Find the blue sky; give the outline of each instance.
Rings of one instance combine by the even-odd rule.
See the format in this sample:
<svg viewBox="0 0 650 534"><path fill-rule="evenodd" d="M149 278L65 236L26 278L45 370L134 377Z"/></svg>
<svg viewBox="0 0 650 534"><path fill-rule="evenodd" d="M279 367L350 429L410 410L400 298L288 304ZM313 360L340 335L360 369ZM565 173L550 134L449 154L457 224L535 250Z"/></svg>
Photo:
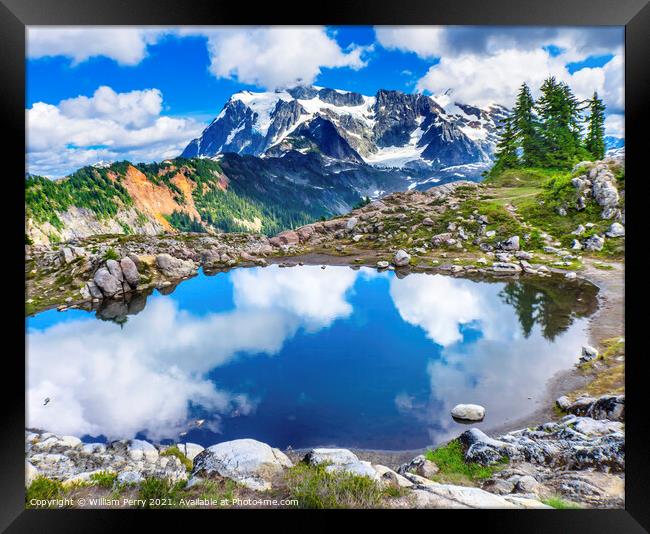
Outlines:
<svg viewBox="0 0 650 534"><path fill-rule="evenodd" d="M30 172L57 177L99 160L128 159L138 161L159 160L174 156L213 119L233 93L245 89L257 91L307 83L372 94L381 88L435 94L451 88L456 101L478 105L495 102L511 106L517 87L525 80L534 92L544 78L552 74L570 84L579 97L585 98L597 90L608 106L607 133L623 137L623 28L419 27L281 27L235 28L31 27L28 32L27 83L28 150L27 163Z"/></svg>

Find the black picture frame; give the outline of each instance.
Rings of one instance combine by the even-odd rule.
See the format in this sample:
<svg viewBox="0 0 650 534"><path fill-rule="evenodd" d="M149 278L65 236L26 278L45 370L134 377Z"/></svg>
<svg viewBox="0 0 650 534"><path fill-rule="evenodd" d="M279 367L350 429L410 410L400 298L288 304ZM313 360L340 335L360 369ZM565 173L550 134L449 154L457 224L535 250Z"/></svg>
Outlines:
<svg viewBox="0 0 650 534"><path fill-rule="evenodd" d="M430 528L436 528L442 516L424 517L427 513L443 512L463 530L470 527L507 532L646 532L650 527L650 482L646 383L643 362L648 353L641 351L644 333L632 318L647 320L647 308L642 305L646 292L640 275L643 264L641 243L645 229L643 207L648 165L644 165L646 138L643 131L649 127L648 98L650 94L650 7L647 0L461 0L452 1L386 0L338 2L315 6L318 15L309 16L308 3L284 0L280 3L250 4L210 0L0 0L0 103L3 137L3 221L8 227L4 235L11 238L11 248L5 248L3 266L6 298L15 298L17 309L24 305L24 289L19 282L24 275L20 262L23 256L24 190L18 178L25 170L25 27L32 25L222 25L226 24L471 25L541 25L577 26L625 25L625 106L627 195L626 316L626 397L626 510L604 510L524 511L486 510L458 517L458 511L411 511ZM10 532L97 532L131 527L137 521L151 522L151 513L65 510L24 510L24 435L25 405L23 399L25 339L20 316L7 304L3 323L9 336L5 337L3 370L2 439L0 443L0 485L2 489L0 527ZM185 517L180 525L191 529L195 520ZM165 524L170 528L172 514L166 511Z"/></svg>

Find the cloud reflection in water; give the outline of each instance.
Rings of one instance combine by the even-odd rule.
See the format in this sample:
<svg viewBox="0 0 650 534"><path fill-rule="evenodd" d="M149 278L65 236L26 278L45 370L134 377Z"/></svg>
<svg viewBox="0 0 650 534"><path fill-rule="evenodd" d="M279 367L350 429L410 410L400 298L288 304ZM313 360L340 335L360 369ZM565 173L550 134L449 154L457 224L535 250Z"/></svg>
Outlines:
<svg viewBox="0 0 650 534"><path fill-rule="evenodd" d="M551 343L535 327L527 338L522 332L519 313L499 295L505 284L476 282L437 275L412 274L403 279L368 269L304 266L284 270L276 267L235 270L215 278L202 276L183 284L205 284L208 299L210 283L227 283L232 291L232 304L226 311L197 314L183 308L182 285L175 295L150 297L143 311L129 317L122 330L112 323L83 317L40 329L30 328L28 340L28 425L60 433L79 435L106 435L109 439L129 437L143 431L151 439L174 438L187 429L195 407L210 415L208 426L217 433L223 417L255 415L264 397L233 384L219 389L206 375L250 357L291 358L285 351L289 339L306 336L313 343L320 343L322 333L340 322L352 322L361 309L369 321L359 336L348 341L357 344L364 371L358 374L359 390L368 385L390 402L395 413L367 408L364 420L349 423L368 426L368 432L391 418L400 419L400 428L413 427L413 446L421 447L459 432L448 412L456 402L476 402L487 406L489 420L497 422L529 409L528 392L542 393L546 380L557 370L567 367L584 340L583 327L575 324ZM361 342L376 331L406 327L417 351L394 354L394 358L421 358L419 380L429 384L425 392L405 382L400 390L387 388L385 370L373 355L365 352ZM368 304L354 295L362 289L384 294L383 300ZM355 391L341 391L334 383L326 385L339 400ZM381 322L396 311L404 322L403 326ZM346 428L328 430L340 432L339 441L345 446ZM382 437L368 436L368 445ZM309 352L302 351L300 358L310 358ZM277 424L287 424L285 413ZM53 400L43 407L45 396ZM316 367L307 372L320 373Z"/></svg>

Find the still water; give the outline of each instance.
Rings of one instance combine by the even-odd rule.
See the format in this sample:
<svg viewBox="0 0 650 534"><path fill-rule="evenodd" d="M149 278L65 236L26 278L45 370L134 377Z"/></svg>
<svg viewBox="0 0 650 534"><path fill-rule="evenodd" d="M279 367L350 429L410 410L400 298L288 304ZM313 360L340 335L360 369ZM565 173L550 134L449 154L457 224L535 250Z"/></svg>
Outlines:
<svg viewBox="0 0 650 534"><path fill-rule="evenodd" d="M189 441L205 445L248 436L281 448L326 445L393 450L416 449L440 443L467 429L448 415L456 403L477 403L485 406L488 415L478 427L489 428L529 414L541 403L548 378L574 364L586 337L587 318L596 307L596 288L560 280L479 281L427 274L411 274L403 278L366 268L304 266L289 268L242 268L209 276L203 273L173 288L135 297L129 302L113 302L97 310L46 311L28 319L28 426L93 441L138 437L156 441Z"/></svg>

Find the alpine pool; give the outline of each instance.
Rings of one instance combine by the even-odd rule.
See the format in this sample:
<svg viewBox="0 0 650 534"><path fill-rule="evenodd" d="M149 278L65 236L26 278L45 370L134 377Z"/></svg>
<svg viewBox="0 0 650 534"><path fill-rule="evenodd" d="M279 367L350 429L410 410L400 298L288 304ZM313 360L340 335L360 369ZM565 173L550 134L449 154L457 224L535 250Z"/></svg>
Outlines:
<svg viewBox="0 0 650 534"><path fill-rule="evenodd" d="M105 302L96 310L47 311L27 319L28 426L93 441L139 437L157 442L194 442L205 446L247 436L280 448L323 446L391 450L411 450L437 444L459 434L464 428L450 417L450 410L457 403L476 403L486 407L486 419L476 426L490 428L524 417L539 407L549 378L574 364L586 339L587 318L596 308L596 287L558 279L525 278L475 281L436 274L412 274L400 278L393 271L316 265L312 266L241 268L208 276L204 273L177 286L132 297L129 301Z"/></svg>

